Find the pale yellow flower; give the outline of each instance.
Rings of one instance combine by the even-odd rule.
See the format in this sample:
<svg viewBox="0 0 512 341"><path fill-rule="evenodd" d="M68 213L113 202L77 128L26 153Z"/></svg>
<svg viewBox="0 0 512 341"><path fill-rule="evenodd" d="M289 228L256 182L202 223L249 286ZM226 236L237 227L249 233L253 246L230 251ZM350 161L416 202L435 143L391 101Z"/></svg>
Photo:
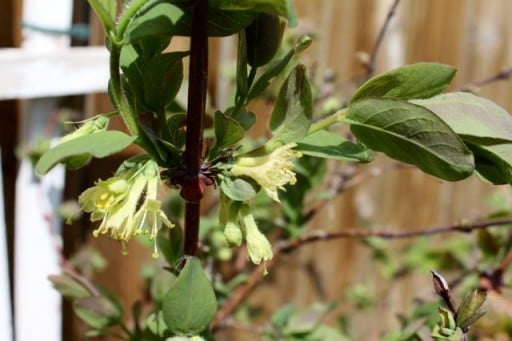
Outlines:
<svg viewBox="0 0 512 341"><path fill-rule="evenodd" d="M272 248L270 243L266 237L259 230L253 216L250 212L250 208L245 204L240 211L242 219L243 228L250 260L255 264L258 265L263 261L264 262L271 260L273 256Z"/></svg>
<svg viewBox="0 0 512 341"><path fill-rule="evenodd" d="M100 226L93 232L94 236L109 233L112 238L122 241L123 245L133 237L142 234L149 234L149 238L154 241L154 256L158 257L156 238L158 232L163 224L170 228L174 226L161 209L161 203L157 198L158 187L160 180L158 165L152 159L145 162L125 162L115 176L106 180L97 182L95 186L84 191L80 197L79 202L83 210L91 213L91 221L102 220Z"/></svg>
<svg viewBox="0 0 512 341"><path fill-rule="evenodd" d="M105 213L112 209L112 207L124 199L127 194L130 187L129 183L121 176L115 176L106 180L101 180L97 182L95 186L84 191L79 197L79 202L85 212L96 213L96 217L92 219L93 221L101 219Z"/></svg>
<svg viewBox="0 0 512 341"><path fill-rule="evenodd" d="M297 144L292 143L280 147L276 149L269 154L261 156L249 157L240 157L230 171L234 176L248 176L258 183L272 199L279 202L277 190L285 190L284 186L288 183L292 185L296 183L296 178L295 174L292 170L293 166L293 160L302 156L300 152L292 150Z"/></svg>

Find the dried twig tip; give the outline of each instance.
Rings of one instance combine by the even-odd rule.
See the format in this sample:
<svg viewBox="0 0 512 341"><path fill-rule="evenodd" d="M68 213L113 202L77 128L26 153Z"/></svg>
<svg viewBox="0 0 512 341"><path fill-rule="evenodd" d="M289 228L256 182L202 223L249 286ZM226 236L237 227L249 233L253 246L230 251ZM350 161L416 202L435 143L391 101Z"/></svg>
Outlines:
<svg viewBox="0 0 512 341"><path fill-rule="evenodd" d="M438 295L443 296L447 293L449 292L449 286L447 282L441 275L436 272L432 270L431 271L433 278L433 285L435 290Z"/></svg>

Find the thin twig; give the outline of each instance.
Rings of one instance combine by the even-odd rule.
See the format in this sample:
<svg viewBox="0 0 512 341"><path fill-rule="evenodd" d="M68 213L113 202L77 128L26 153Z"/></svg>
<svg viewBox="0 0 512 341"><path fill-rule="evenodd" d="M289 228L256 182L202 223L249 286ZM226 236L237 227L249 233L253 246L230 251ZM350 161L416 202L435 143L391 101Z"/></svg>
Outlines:
<svg viewBox="0 0 512 341"><path fill-rule="evenodd" d="M233 329L243 331L252 332L250 333L260 334L264 331L265 327L264 325L253 325L236 321L232 319L227 319L223 321L221 325L219 325L219 329Z"/></svg>
<svg viewBox="0 0 512 341"><path fill-rule="evenodd" d="M509 79L512 78L512 68L508 68L510 69L506 69L499 72L493 76L486 78L482 80L467 84L458 89L458 91L472 92L474 90L493 83L500 81L504 81Z"/></svg>
<svg viewBox="0 0 512 341"><path fill-rule="evenodd" d="M499 267L499 269L503 272L505 272L512 264L512 251L510 252L509 252L507 256L503 259Z"/></svg>
<svg viewBox="0 0 512 341"><path fill-rule="evenodd" d="M371 178L376 177L391 171L403 169L411 166L404 163L395 163L380 167L372 167L363 172L352 175L339 174L338 178L335 181L334 186L329 186L331 189L329 195L321 200L317 201L309 210L307 210L303 217L303 222L306 223L310 221L333 197L337 196L354 187L355 187Z"/></svg>
<svg viewBox="0 0 512 341"><path fill-rule="evenodd" d="M356 228L334 232L327 232L321 231L290 241L285 241L280 244L278 248L278 252L290 252L301 246L312 242L351 238L366 238L375 237L385 239L404 239L450 233L469 233L478 230L485 229L496 226L502 226L512 224L512 217L506 219L481 221L467 224L458 224L431 228L427 229L408 231L381 230L363 229Z"/></svg>
<svg viewBox="0 0 512 341"><path fill-rule="evenodd" d="M253 270L245 284L237 288L230 297L218 311L212 324L212 330L217 330L225 319L229 317L235 310L253 291L262 279L264 271L272 269L277 263L280 257L284 254L289 253L303 246L320 241L326 241L351 238L351 239L378 238L391 240L412 238L426 236L451 233L470 233L474 231L495 227L507 226L512 224L512 217L496 220L486 220L460 224L442 226L426 229L410 231L377 230L357 228L344 230L336 232L327 232L321 231L293 240L279 242L274 249L274 255L273 259L265 264L261 264Z"/></svg>
<svg viewBox="0 0 512 341"><path fill-rule="evenodd" d="M388 11L387 16L383 24L380 29L375 43L368 62L365 66L366 68L366 77L369 78L374 74L376 67L376 58L383 41L388 28L390 22L396 11L396 9L399 4L400 0L395 0L393 4L390 7Z"/></svg>

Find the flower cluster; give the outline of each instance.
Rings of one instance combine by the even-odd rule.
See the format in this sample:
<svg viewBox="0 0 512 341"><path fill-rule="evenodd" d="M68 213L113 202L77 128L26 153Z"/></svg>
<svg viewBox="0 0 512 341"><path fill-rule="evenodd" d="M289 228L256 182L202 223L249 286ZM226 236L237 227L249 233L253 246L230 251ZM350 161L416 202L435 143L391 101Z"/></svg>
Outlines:
<svg viewBox="0 0 512 341"><path fill-rule="evenodd" d="M234 202L221 195L221 213L225 214L225 219L220 219L221 223L225 225L224 234L228 243L233 246L240 246L243 238L246 240L249 259L257 265L272 259L273 255L271 244L265 236L258 228L255 220L248 205L238 202Z"/></svg>
<svg viewBox="0 0 512 341"><path fill-rule="evenodd" d="M114 176L108 179L99 181L92 187L83 192L78 199L83 210L91 213L91 221L101 220L100 226L93 232L94 237L108 233L113 238L123 242L124 253L126 252L125 243L135 236L143 234L149 234L149 238L154 241L154 257L158 257L156 238L158 232L163 225L170 228L174 226L161 209L161 203L157 198L157 192L160 181L159 171L157 163L151 160L146 159L135 162L129 160L124 163Z"/></svg>
<svg viewBox="0 0 512 341"><path fill-rule="evenodd" d="M231 169L231 173L236 176L247 176L255 180L265 191L272 199L279 202L277 191L279 189L284 190L284 186L288 183L292 185L296 183L295 173L291 170L293 166L293 160L302 156L300 152L292 150L297 144L291 143L278 148L269 154L261 156L249 157L240 157Z"/></svg>

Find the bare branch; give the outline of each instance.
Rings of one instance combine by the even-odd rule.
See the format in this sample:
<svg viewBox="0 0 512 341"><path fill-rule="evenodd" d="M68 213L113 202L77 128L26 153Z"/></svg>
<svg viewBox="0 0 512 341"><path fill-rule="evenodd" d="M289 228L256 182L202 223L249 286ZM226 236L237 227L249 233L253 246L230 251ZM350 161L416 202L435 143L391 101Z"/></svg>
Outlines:
<svg viewBox="0 0 512 341"><path fill-rule="evenodd" d="M473 92L484 86L489 85L496 82L501 81L509 80L512 76L512 68L510 68L501 71L494 75L490 77L486 78L482 80L467 84L462 87L458 89L458 91Z"/></svg>
<svg viewBox="0 0 512 341"><path fill-rule="evenodd" d="M392 164L380 167L373 167L359 173L353 174L348 174L340 173L337 178L333 179L333 183L328 187L331 188L329 195L325 198L316 202L304 215L303 220L305 224L312 219L332 198L343 193L351 188L355 187L371 178L380 176L391 171L398 170L410 167L413 168L409 165L404 163L394 163Z"/></svg>
<svg viewBox="0 0 512 341"><path fill-rule="evenodd" d="M320 241L327 241L341 239L348 239L381 238L391 240L412 238L442 234L455 233L470 233L474 231L496 227L505 227L512 224L512 217L495 220L480 220L475 222L441 226L427 229L407 231L379 230L356 228L333 232L328 232L320 231L292 240L287 240L279 242L274 249L274 256L272 260L253 269L246 283L235 290L230 298L219 309L212 324L212 330L215 331L222 325L223 321L231 315L235 310L252 292L262 280L265 269L270 270L276 265L280 257L284 254L289 253L303 246Z"/></svg>
<svg viewBox="0 0 512 341"><path fill-rule="evenodd" d="M400 1L401 0L395 0L393 4L390 7L388 11L387 16L383 24L380 29L375 43L368 62L365 66L366 68L366 75L367 79L371 77L374 73L376 68L376 58L383 41L388 28L390 22L395 13Z"/></svg>

